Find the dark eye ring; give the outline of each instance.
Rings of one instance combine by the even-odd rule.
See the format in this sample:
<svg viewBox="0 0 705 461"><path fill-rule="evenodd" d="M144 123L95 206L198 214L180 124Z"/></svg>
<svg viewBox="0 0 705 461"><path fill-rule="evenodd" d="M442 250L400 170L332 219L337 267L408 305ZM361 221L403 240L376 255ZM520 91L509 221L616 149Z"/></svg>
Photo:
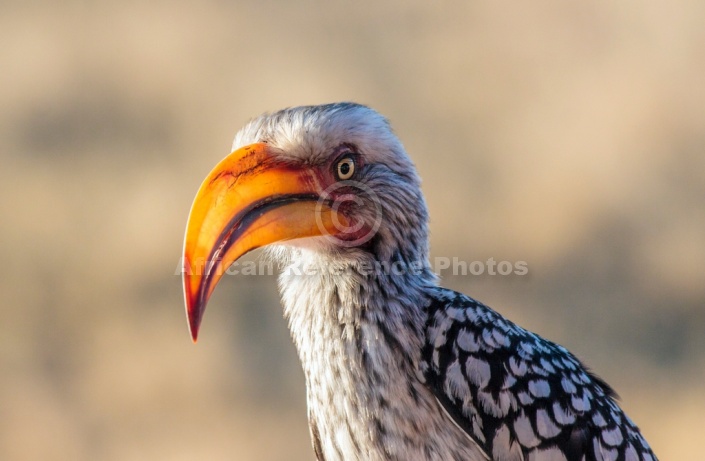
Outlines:
<svg viewBox="0 0 705 461"><path fill-rule="evenodd" d="M354 160L352 157L346 156L339 160L336 167L336 174L339 180L347 180L351 178L354 174L356 165Z"/></svg>

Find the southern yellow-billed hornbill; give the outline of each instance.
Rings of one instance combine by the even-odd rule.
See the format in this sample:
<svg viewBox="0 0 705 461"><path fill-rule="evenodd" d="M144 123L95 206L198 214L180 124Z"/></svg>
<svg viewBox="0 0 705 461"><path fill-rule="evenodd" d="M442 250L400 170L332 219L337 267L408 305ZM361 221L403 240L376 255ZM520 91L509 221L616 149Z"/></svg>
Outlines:
<svg viewBox="0 0 705 461"><path fill-rule="evenodd" d="M251 120L236 136L232 152L209 174L198 192L189 217L185 242L184 288L191 335L196 339L206 303L226 267L250 250L272 244L272 256L284 266L279 283L285 314L305 372L311 436L318 460L621 460L628 461L657 459L636 427L615 402L613 391L564 348L519 327L476 300L440 287L428 263L428 215L416 170L385 118L370 108L351 103L289 108Z"/></svg>

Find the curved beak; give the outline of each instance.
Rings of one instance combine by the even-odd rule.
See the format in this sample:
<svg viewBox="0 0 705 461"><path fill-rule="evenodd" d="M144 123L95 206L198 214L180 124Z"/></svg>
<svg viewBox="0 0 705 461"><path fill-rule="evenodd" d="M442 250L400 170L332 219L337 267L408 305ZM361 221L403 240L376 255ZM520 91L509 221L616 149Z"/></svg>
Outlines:
<svg viewBox="0 0 705 461"><path fill-rule="evenodd" d="M291 166L278 161L271 153L267 144L257 143L236 150L220 162L203 182L192 205L187 225L184 246L183 286L189 326L192 338L196 342L201 321L208 299L227 268L245 253L271 243L299 238L334 234L342 222L344 226L347 220L320 197L321 187L314 168Z"/></svg>

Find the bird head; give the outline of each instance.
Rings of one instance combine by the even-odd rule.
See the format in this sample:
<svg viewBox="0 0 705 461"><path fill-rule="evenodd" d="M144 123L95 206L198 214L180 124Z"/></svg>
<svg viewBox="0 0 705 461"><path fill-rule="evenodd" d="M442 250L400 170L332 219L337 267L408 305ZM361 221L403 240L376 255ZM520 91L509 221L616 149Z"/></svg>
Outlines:
<svg viewBox="0 0 705 461"><path fill-rule="evenodd" d="M236 135L232 152L215 167L202 183L191 208L185 236L183 282L190 331L195 342L207 301L228 266L250 250L271 245L307 251L334 262L352 262L364 259L385 262L401 259L406 263L426 261L428 249L426 208L414 166L386 119L368 107L352 103L337 103L319 106L301 106L263 115L251 121Z"/></svg>

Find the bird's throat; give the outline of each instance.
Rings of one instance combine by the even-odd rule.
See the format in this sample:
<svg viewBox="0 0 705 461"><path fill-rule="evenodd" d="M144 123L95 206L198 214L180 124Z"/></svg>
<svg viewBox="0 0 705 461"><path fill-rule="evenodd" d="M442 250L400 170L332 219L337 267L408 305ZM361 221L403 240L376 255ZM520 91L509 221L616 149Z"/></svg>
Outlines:
<svg viewBox="0 0 705 461"><path fill-rule="evenodd" d="M338 258L337 266L311 252L303 250L289 260L293 262L281 272L280 287L286 316L306 377L309 417L324 445L334 440L343 453L354 453L362 447L382 444L379 428L384 425L383 416L389 414L389 405L400 405L390 414L403 415L406 410L403 406L415 407L410 403L418 397L409 386L410 382L422 387L416 376L423 331L408 328L412 325L423 326L423 293L433 275L388 273L383 270L362 274L357 263L342 264ZM408 430L402 425L388 429L390 433ZM407 399L398 397L407 394Z"/></svg>

